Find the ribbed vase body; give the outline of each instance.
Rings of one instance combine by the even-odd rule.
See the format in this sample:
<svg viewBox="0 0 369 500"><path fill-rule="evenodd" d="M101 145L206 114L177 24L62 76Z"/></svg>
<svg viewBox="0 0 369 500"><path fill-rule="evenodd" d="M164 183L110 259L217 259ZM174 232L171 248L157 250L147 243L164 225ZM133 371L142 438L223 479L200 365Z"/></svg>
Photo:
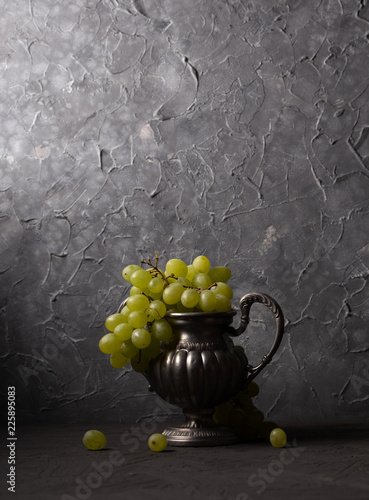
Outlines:
<svg viewBox="0 0 369 500"><path fill-rule="evenodd" d="M168 349L162 352L156 359L151 362L148 377L152 388L158 395L168 402L184 409L186 413L212 410L217 405L231 398L243 387L247 374L247 359L244 353L239 349L235 348L227 333L235 313L211 313L207 314L177 313L171 314L168 318L172 326L174 341L167 345Z"/></svg>

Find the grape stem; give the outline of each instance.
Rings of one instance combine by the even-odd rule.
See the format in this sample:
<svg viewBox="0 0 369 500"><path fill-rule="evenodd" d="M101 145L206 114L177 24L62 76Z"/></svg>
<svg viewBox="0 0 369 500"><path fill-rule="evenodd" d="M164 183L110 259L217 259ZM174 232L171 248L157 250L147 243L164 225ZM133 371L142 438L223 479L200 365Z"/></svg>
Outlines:
<svg viewBox="0 0 369 500"><path fill-rule="evenodd" d="M215 281L213 284L204 289L198 288L196 289L198 293L201 293L202 291L209 290L213 287L217 287L217 283Z"/></svg>
<svg viewBox="0 0 369 500"><path fill-rule="evenodd" d="M168 286L169 284L168 279L170 278L174 278L174 274L172 273L171 275L167 276L158 268L158 264L159 258L157 254L157 252L155 252L155 264L153 264L150 257L145 261L140 261L140 264L144 264L149 266L153 269L161 276L164 281L164 286Z"/></svg>
<svg viewBox="0 0 369 500"><path fill-rule="evenodd" d="M176 279L173 273L168 276L164 276L166 275L158 268L158 264L159 258L156 251L155 252L155 264L153 264L150 257L148 257L147 261L142 260L139 264L144 264L149 266L157 272L161 276L164 281L164 286L168 286L169 285L168 278L172 278ZM216 281L212 284L204 289L192 287L184 285L184 288L195 288L199 294L203 291L208 290L209 290L213 287L214 287L218 286L217 285Z"/></svg>

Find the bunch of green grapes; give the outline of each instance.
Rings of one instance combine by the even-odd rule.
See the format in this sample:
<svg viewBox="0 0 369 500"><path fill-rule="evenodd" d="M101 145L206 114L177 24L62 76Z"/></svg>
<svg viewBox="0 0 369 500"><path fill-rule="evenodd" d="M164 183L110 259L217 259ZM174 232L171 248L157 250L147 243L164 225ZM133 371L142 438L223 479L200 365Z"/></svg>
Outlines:
<svg viewBox="0 0 369 500"><path fill-rule="evenodd" d="M155 253L155 263L148 261L141 261L140 265L129 265L124 268L122 274L124 279L131 284L129 297L125 302L124 306L118 313L110 315L104 323L109 332L100 339L99 347L102 352L110 355L111 365L115 368L121 368L130 363L135 371L142 372L148 369L150 360L158 355L161 350L163 343L170 341L172 334L172 328L165 315L170 312L226 312L231 310L232 289L227 283L231 276L230 268L223 266L211 267L209 259L202 255L195 258L192 263L188 265L180 259L170 259L162 270L158 266L158 257ZM147 265L147 270L142 266Z"/></svg>
<svg viewBox="0 0 369 500"><path fill-rule="evenodd" d="M241 391L228 401L216 407L213 415L213 419L216 424L232 427L241 438L246 441L251 441L259 439L269 439L272 431L278 428L277 424L271 421L265 421L263 413L254 406L252 399L259 394L259 386L254 382L250 382L245 391Z"/></svg>

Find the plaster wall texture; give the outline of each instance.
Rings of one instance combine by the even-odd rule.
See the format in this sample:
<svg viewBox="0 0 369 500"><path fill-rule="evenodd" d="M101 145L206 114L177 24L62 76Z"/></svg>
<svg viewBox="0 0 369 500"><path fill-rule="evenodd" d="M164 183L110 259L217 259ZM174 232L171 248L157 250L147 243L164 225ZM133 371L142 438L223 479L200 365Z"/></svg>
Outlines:
<svg viewBox="0 0 369 500"><path fill-rule="evenodd" d="M286 317L286 334L278 354L257 380L262 390L255 404L273 420L336 419L368 416L369 395L368 278L369 260L368 215L369 186L369 5L367 0L72 0L15 0L1 4L0 134L0 348L2 380L17 387L17 421L90 422L127 422L179 414L179 410L159 401L157 395L148 392L146 379L127 368L115 372L97 346L106 316L115 311L129 289L121 276L123 267L158 253L163 261L176 256L190 262L196 255L206 254L213 264L230 266L236 304L243 294L256 290L270 294L280 303ZM256 362L266 351L274 331L272 316L256 308L251 325L240 340L252 362Z"/></svg>

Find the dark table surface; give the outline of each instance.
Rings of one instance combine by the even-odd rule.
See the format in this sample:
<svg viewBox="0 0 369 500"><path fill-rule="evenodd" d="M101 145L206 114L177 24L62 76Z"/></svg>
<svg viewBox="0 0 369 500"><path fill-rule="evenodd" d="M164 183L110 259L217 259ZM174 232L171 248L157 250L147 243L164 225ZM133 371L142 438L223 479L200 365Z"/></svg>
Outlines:
<svg viewBox="0 0 369 500"><path fill-rule="evenodd" d="M102 424L44 425L37 424L21 425L16 428L15 455L15 494L8 492L3 477L10 472L8 461L10 450L5 429L1 456L3 480L1 484L0 498L15 498L41 500L77 500L172 499L176 500L199 499L226 500L302 499L369 500L369 421L354 422L305 424L280 424L287 432L288 442L285 448L274 448L267 442L242 443L228 446L206 447L169 447L163 452L155 453L148 450L147 439L152 432L161 432L169 423ZM88 451L81 442L85 430L98 428L107 436L107 447L99 451Z"/></svg>

